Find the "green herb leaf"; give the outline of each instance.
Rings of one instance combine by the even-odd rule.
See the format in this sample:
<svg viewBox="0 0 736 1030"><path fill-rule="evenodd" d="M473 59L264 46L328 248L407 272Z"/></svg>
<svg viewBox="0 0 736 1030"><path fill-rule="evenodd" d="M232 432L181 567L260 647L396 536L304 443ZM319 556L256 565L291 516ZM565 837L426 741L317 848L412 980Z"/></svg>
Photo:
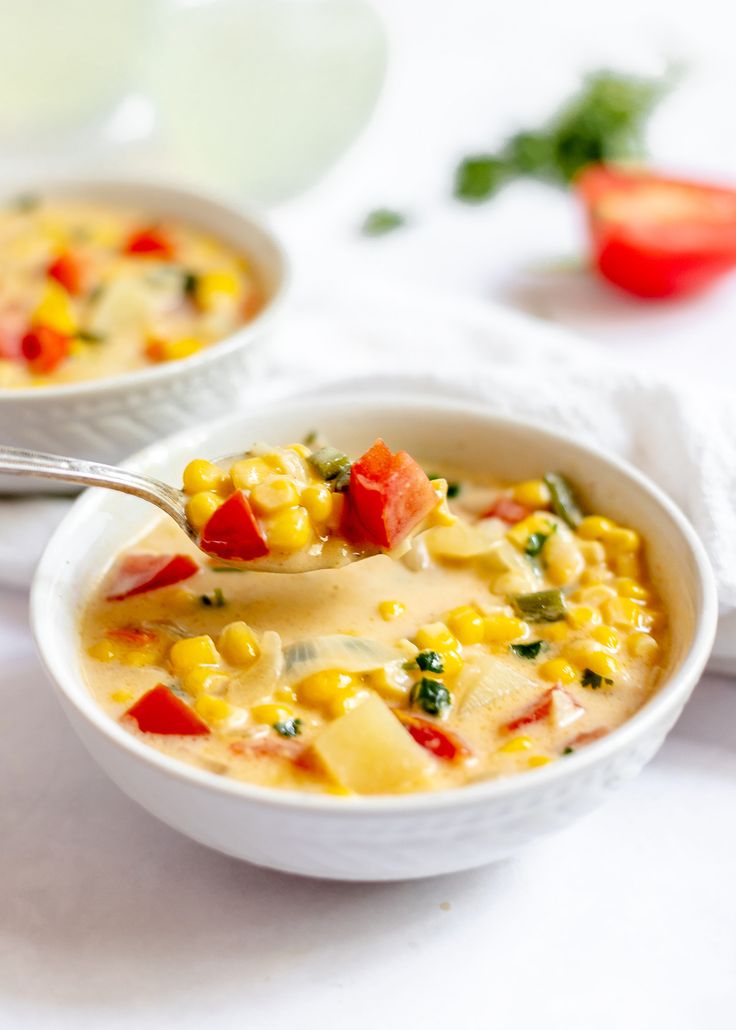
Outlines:
<svg viewBox="0 0 736 1030"><path fill-rule="evenodd" d="M449 481L447 487L447 498L452 499L456 498L460 493L462 488L462 484L454 481Z"/></svg>
<svg viewBox="0 0 736 1030"><path fill-rule="evenodd" d="M590 668L585 668L581 677L581 682L584 687L588 687L592 689L599 689L604 682L609 685L613 685L613 679L605 678L589 669Z"/></svg>
<svg viewBox="0 0 736 1030"><path fill-rule="evenodd" d="M318 434L316 430L311 430L304 436L303 441L304 445L311 447L315 444L318 438Z"/></svg>
<svg viewBox="0 0 736 1030"><path fill-rule="evenodd" d="M444 662L442 656L437 652L430 650L426 650L419 653L415 660L415 665L421 670L427 672L440 673L444 673Z"/></svg>
<svg viewBox="0 0 736 1030"><path fill-rule="evenodd" d="M525 644L513 644L509 645L510 651L519 657L524 659L533 660L538 657L540 653L547 650L548 645L543 639Z"/></svg>
<svg viewBox="0 0 736 1030"><path fill-rule="evenodd" d="M92 332L88 330L80 329L77 334L78 339L84 342L96 344L103 343L106 339L105 335Z"/></svg>
<svg viewBox="0 0 736 1030"><path fill-rule="evenodd" d="M302 719L298 718L289 718L273 725L273 729L282 736L289 738L297 737L301 732Z"/></svg>
<svg viewBox="0 0 736 1030"><path fill-rule="evenodd" d="M194 297L196 293L199 281L199 276L194 272L190 270L182 270L182 291L184 295L190 298Z"/></svg>
<svg viewBox="0 0 736 1030"><path fill-rule="evenodd" d="M421 708L427 713L433 715L439 715L451 705L450 693L442 682L438 680L422 677L412 688L410 696L411 703Z"/></svg>
<svg viewBox="0 0 736 1030"><path fill-rule="evenodd" d="M201 595L200 602L206 607L212 607L219 608L224 607L227 603L221 588L216 587L211 595Z"/></svg>
<svg viewBox="0 0 736 1030"><path fill-rule="evenodd" d="M575 749L569 746L565 747L562 753L564 756L572 754L575 752Z"/></svg>
<svg viewBox="0 0 736 1030"><path fill-rule="evenodd" d="M384 208L380 208L369 212L365 218L361 227L362 234L366 236L377 236L384 235L397 229L405 225L406 220L405 216L396 211Z"/></svg>
<svg viewBox="0 0 736 1030"><path fill-rule="evenodd" d="M500 155L480 154L465 158L459 165L456 171L454 187L454 197L468 203L479 203L492 197L509 179L514 174L506 159Z"/></svg>
<svg viewBox="0 0 736 1030"><path fill-rule="evenodd" d="M524 552L528 557L535 558L540 554L546 542L553 533L549 533L535 532L530 534L527 540Z"/></svg>

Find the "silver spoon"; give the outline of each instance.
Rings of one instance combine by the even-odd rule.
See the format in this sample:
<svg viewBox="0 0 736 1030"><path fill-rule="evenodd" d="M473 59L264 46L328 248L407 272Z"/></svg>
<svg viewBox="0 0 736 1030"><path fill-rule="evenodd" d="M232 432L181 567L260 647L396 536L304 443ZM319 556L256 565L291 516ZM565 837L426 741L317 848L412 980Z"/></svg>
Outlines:
<svg viewBox="0 0 736 1030"><path fill-rule="evenodd" d="M201 550L199 534L189 522L185 509L187 498L183 491L152 477L126 469L81 459L0 446L0 474L29 476L115 490L137 497L154 505L171 517L195 545ZM294 555L288 555L281 558L268 556L249 562L223 561L216 555L207 555L217 558L218 562L255 571L291 573L338 568L380 553L377 549L351 549L348 545L333 539ZM215 464L230 464L244 455L238 454L215 459Z"/></svg>

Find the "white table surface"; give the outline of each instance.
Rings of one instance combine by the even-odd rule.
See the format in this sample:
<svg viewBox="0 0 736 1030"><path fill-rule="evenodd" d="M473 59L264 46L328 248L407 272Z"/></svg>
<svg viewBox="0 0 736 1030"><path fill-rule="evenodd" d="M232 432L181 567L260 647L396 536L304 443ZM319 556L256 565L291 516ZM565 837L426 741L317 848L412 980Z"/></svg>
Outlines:
<svg viewBox="0 0 736 1030"><path fill-rule="evenodd" d="M215 854L164 827L121 794L88 758L61 715L35 658L22 593L0 592L0 1028L57 1028L303 1028L448 1027L683 1028L732 1026L736 992L736 892L733 887L736 846L736 686L725 679L705 678L663 749L642 775L598 812L515 859L480 871L421 882L377 886L328 884L275 875ZM695 62L691 78L653 123L652 141L662 163L734 178L736 137L725 130L736 79L731 53L734 15L726 2L674 3L620 0L605 11L592 4L519 0L505 6L467 0L447 4L381 0L395 45L388 87L369 131L318 189L273 213L296 262L298 294L328 277L379 275L511 303L585 332L593 347L608 347L641 367L673 367L692 377L735 381L736 280L694 304L650 308L619 298L578 273L554 272L544 265L580 251L580 226L569 198L539 186L517 186L486 208L468 210L446 199L453 156L544 110L584 67L632 58L645 67L664 52L687 55ZM383 203L414 212L415 226L384 240L360 241L353 229L365 210Z"/></svg>

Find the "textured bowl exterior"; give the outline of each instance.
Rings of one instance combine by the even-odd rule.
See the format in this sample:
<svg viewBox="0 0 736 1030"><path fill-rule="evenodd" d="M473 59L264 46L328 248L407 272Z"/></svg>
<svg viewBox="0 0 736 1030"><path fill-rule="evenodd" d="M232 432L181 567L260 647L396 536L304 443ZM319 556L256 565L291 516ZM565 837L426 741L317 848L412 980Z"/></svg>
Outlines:
<svg viewBox="0 0 736 1030"><path fill-rule="evenodd" d="M76 198L123 205L164 216L181 219L215 235L250 256L266 296L265 308L253 321L193 357L112 378L58 386L28 389L0 389L0 438L4 445L111 463L116 463L135 451L199 420L206 421L234 408L249 373L254 349L266 343L275 317L281 306L288 276L285 255L259 216L181 187L147 182L96 180L60 180L23 185L25 190L56 199ZM0 475L0 492L33 492L50 489L47 481Z"/></svg>
<svg viewBox="0 0 736 1030"><path fill-rule="evenodd" d="M712 646L717 610L714 580L701 546L688 523L660 491L631 468L548 428L490 414L483 408L448 402L358 396L280 404L266 412L235 416L206 427L199 426L146 451L131 464L160 478L173 479L190 454L225 453L249 439L292 440L315 426L356 453L381 431L391 444L446 463L451 455L471 470L528 478L549 467L561 467L575 477L591 504L649 531L651 569L670 610L673 640L661 686L650 701L618 730L559 761L514 777L482 782L451 791L384 797L344 797L258 788L179 763L135 738L102 711L83 682L78 653L79 607L113 553L150 521L140 502L118 495L89 492L77 502L50 542L35 578L31 602L32 623L40 653L69 718L90 753L128 795L173 828L224 853L281 871L342 880L390 880L429 876L469 868L509 856L539 836L562 828L598 805L620 785L635 776L659 748L697 682Z"/></svg>

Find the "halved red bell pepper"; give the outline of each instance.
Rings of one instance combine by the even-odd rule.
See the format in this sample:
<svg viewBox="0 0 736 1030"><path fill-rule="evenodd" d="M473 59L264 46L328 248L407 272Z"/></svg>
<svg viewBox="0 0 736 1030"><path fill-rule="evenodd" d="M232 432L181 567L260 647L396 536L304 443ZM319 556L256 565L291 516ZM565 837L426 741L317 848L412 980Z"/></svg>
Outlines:
<svg viewBox="0 0 736 1030"><path fill-rule="evenodd" d="M80 260L72 252L64 251L48 266L47 275L58 282L71 294L76 295L82 292L84 281L84 269Z"/></svg>
<svg viewBox="0 0 736 1030"><path fill-rule="evenodd" d="M142 256L147 256L165 259L173 258L175 250L173 243L167 234L161 229L155 226L150 226L133 233L126 242L124 249L127 254Z"/></svg>
<svg viewBox="0 0 736 1030"><path fill-rule="evenodd" d="M576 185L586 207L593 246L593 261L598 271L604 278L627 292L643 298L672 298L699 293L736 265L736 190L611 166L593 165L582 171Z"/></svg>
<svg viewBox="0 0 736 1030"><path fill-rule="evenodd" d="M515 524L527 517L532 513L531 509L523 505L508 497L503 496L498 498L483 516L485 518L496 517L510 524Z"/></svg>
<svg viewBox="0 0 736 1030"><path fill-rule="evenodd" d="M70 348L70 337L48 326L37 325L23 336L21 343L21 351L28 364L31 371L36 374L43 374L53 372L59 364L67 358Z"/></svg>
<svg viewBox="0 0 736 1030"><path fill-rule="evenodd" d="M383 441L379 438L368 451L352 466L346 507L351 510L346 516L346 524L354 524L354 532L362 534L364 540L384 549L393 549L439 502L427 474L407 452L392 453Z"/></svg>
<svg viewBox="0 0 736 1030"><path fill-rule="evenodd" d="M236 491L216 510L203 527L200 538L200 546L206 553L225 560L250 561L269 554L269 548L247 499L241 491Z"/></svg>
<svg viewBox="0 0 736 1030"><path fill-rule="evenodd" d="M123 557L116 566L106 599L112 601L121 600L128 597L169 586L187 579L196 573L199 567L196 561L188 555L181 554L169 555L165 554L133 553Z"/></svg>
<svg viewBox="0 0 736 1030"><path fill-rule="evenodd" d="M191 736L206 735L211 732L207 726L188 705L163 684L158 684L147 692L126 711L123 717L133 719L142 732L166 735L184 735Z"/></svg>
<svg viewBox="0 0 736 1030"><path fill-rule="evenodd" d="M427 720L398 713L400 720L414 740L437 757L451 761L470 755L470 749L454 734Z"/></svg>

